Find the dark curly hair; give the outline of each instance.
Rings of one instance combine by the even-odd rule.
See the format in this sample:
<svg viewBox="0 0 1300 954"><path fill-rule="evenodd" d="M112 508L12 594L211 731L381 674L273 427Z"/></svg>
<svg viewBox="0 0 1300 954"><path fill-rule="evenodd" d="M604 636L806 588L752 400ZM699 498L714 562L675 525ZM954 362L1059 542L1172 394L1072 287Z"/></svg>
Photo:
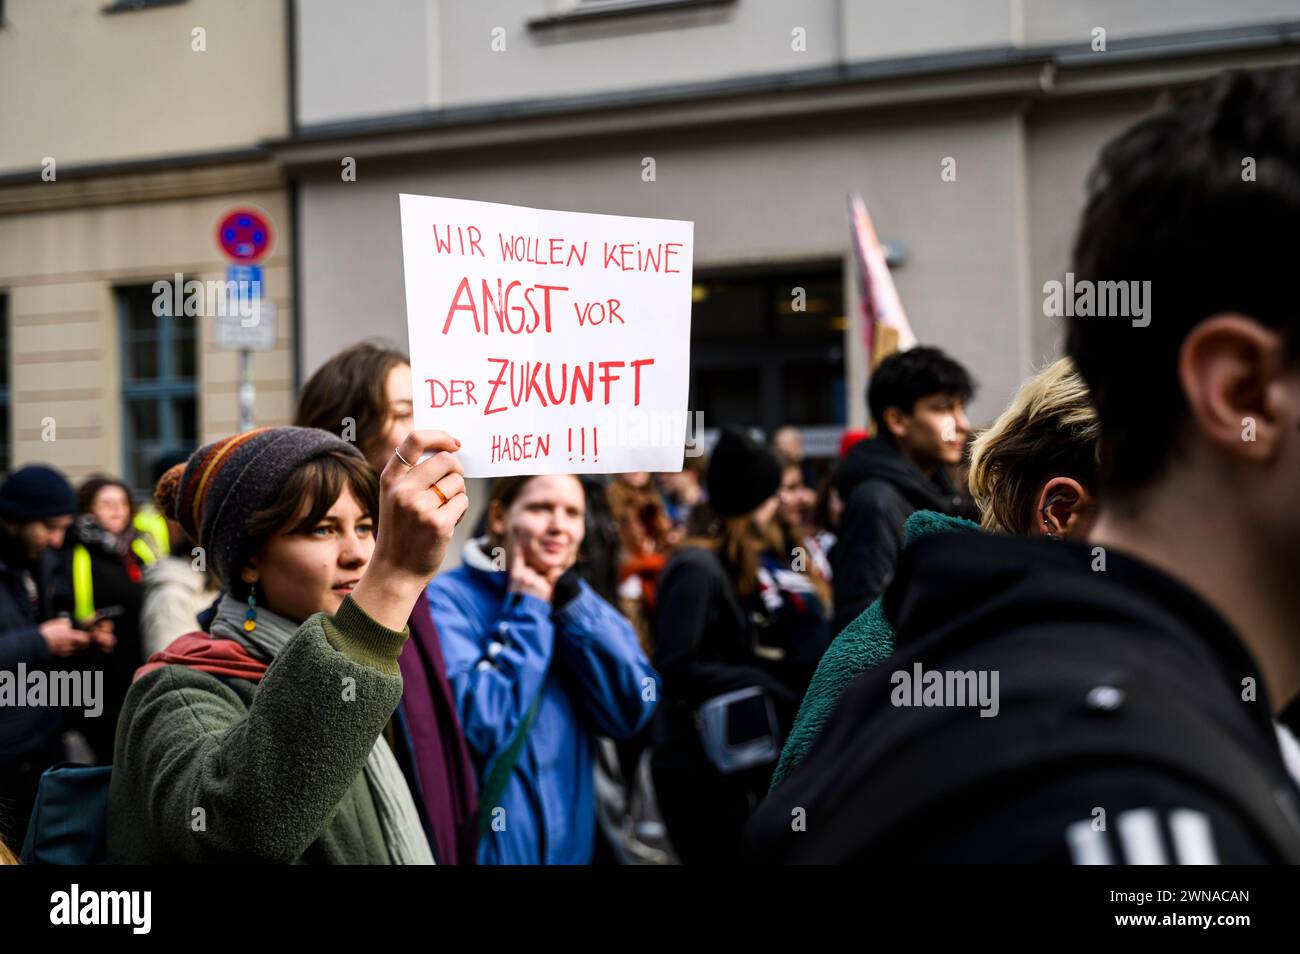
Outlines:
<svg viewBox="0 0 1300 954"><path fill-rule="evenodd" d="M1157 479L1180 448L1188 410L1175 370L1182 343L1193 326L1217 313L1238 312L1285 334L1289 354L1294 357L1300 313L1294 289L1300 219L1300 68L1227 73L1199 87L1121 134L1103 148L1088 181L1088 198L1074 248L1072 269L1078 282L1151 281L1148 326L1114 318L1068 318L1067 350L1090 388L1101 424L1101 492L1117 498L1134 495Z"/></svg>
<svg viewBox="0 0 1300 954"><path fill-rule="evenodd" d="M906 351L894 353L883 360L872 374L868 388L868 405L879 434L887 438L889 433L884 424L884 413L890 407L896 407L908 414L912 413L918 400L937 393L969 402L975 391L975 383L965 368L938 348L919 346Z"/></svg>

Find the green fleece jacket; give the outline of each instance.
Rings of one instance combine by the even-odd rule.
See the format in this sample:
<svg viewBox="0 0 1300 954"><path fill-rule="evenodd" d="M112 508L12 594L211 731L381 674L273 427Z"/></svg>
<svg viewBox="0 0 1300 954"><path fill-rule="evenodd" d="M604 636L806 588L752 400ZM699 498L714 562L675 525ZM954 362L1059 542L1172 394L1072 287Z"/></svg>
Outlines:
<svg viewBox="0 0 1300 954"><path fill-rule="evenodd" d="M227 684L207 673L179 665L166 665L139 678L130 689L119 719L108 805L108 858L111 863L208 863L229 862L366 864L390 862L379 819L363 770L367 756L400 701L403 685L396 660L408 634L384 628L347 597L334 617L319 612L306 620L257 684L236 679Z"/></svg>
<svg viewBox="0 0 1300 954"><path fill-rule="evenodd" d="M878 665L892 654L895 632L883 613L882 598L878 597L835 638L822 657L808 687L771 779L770 788L774 789L804 758L832 713L842 693L854 678ZM913 512L906 520L904 530L904 547L920 537L936 533L980 531L978 525L964 519L926 510Z"/></svg>

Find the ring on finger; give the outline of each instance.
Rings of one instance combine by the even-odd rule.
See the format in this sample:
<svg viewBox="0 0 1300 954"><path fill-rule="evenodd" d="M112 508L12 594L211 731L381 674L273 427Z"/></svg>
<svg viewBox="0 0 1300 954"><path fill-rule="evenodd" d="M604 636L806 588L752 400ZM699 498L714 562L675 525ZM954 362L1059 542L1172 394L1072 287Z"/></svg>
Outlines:
<svg viewBox="0 0 1300 954"><path fill-rule="evenodd" d="M438 486L436 481L430 486L438 496L440 498L441 504L445 504L448 502L448 498Z"/></svg>
<svg viewBox="0 0 1300 954"><path fill-rule="evenodd" d="M407 461L400 452L400 449L395 449L394 453L399 460L409 468L407 469L413 468L414 465Z"/></svg>

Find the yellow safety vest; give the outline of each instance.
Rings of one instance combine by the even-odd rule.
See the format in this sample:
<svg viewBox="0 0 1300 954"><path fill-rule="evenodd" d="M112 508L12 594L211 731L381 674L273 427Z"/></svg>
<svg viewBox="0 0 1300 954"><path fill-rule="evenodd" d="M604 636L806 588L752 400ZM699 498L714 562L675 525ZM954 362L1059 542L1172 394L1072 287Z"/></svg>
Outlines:
<svg viewBox="0 0 1300 954"><path fill-rule="evenodd" d="M72 560L72 574L74 605L74 618L81 623L93 617L96 610L94 601L91 559L89 552L83 544L77 544L73 547ZM144 540L136 537L131 544L131 548L145 566L155 563L157 557Z"/></svg>
<svg viewBox="0 0 1300 954"><path fill-rule="evenodd" d="M138 511L133 520L133 527L139 532L152 538L155 544L155 550L160 554L170 554L168 525L166 519L162 514L151 509Z"/></svg>

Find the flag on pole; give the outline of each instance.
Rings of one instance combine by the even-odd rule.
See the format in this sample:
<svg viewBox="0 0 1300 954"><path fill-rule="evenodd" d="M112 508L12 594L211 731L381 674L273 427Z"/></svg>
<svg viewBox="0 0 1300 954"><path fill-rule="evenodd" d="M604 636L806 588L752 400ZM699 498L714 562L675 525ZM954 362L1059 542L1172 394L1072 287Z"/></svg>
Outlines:
<svg viewBox="0 0 1300 954"><path fill-rule="evenodd" d="M884 254L865 204L858 193L850 193L848 197L850 228L857 270L863 340L868 368L873 369L889 354L914 347L917 343L891 277Z"/></svg>

